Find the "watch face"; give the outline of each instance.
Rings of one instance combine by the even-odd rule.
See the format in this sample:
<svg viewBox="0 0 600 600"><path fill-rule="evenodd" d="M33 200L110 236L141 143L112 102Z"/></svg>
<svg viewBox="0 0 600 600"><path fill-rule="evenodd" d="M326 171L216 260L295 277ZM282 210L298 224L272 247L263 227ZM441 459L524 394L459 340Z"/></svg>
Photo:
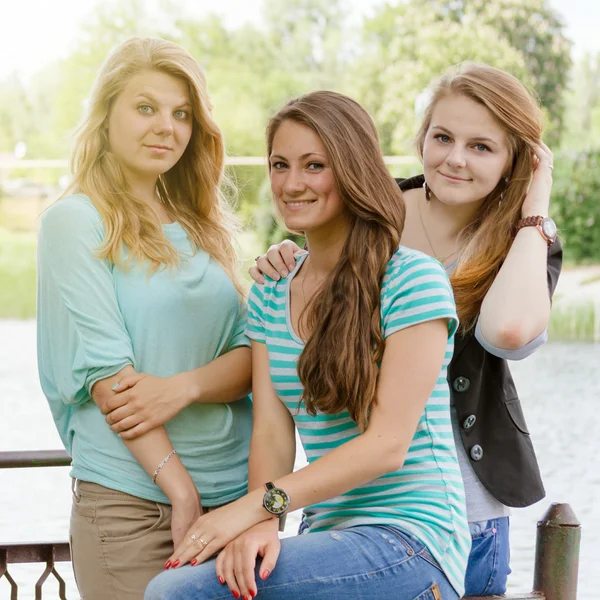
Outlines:
<svg viewBox="0 0 600 600"><path fill-rule="evenodd" d="M263 505L268 512L275 515L281 515L286 511L289 505L289 498L285 491L279 488L272 488L265 493L263 500Z"/></svg>
<svg viewBox="0 0 600 600"><path fill-rule="evenodd" d="M541 227L543 232L546 237L552 240L556 237L557 233L557 228L555 222L551 218L547 217L543 220Z"/></svg>

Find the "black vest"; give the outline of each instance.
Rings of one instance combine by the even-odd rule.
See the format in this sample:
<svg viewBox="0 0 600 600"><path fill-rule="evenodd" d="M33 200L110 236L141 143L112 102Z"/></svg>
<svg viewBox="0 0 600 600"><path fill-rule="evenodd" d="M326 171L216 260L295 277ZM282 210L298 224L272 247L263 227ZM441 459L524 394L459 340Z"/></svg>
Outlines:
<svg viewBox="0 0 600 600"><path fill-rule="evenodd" d="M545 494L539 468L518 395L506 360L492 355L481 346L471 332L464 336L459 331L455 338L455 351L448 370L450 390L456 407L461 436L464 447L478 478L496 499L507 506L524 507L539 501ZM548 251L547 275L550 298L554 292L562 265L562 248L558 238ZM424 180L423 175L396 181L403 191L423 186Z"/></svg>

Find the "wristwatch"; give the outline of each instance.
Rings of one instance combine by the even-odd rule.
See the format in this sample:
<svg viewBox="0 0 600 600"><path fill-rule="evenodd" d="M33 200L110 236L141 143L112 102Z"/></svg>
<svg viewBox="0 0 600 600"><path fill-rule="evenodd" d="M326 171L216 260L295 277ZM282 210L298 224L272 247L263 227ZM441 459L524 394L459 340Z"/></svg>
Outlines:
<svg viewBox="0 0 600 600"><path fill-rule="evenodd" d="M290 499L287 493L280 488L278 488L271 482L265 483L266 492L263 498L263 507L271 514L281 518L289 507Z"/></svg>
<svg viewBox="0 0 600 600"><path fill-rule="evenodd" d="M552 218L540 216L529 216L519 220L516 226L516 232L518 232L521 228L529 226L535 226L546 241L549 247L553 244L557 236L557 227Z"/></svg>

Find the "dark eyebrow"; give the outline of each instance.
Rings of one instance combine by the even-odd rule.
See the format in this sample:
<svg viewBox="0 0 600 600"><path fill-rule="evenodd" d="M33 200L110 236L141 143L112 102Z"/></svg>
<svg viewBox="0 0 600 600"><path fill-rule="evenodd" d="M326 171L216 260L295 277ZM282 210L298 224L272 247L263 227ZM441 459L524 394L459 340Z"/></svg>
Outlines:
<svg viewBox="0 0 600 600"><path fill-rule="evenodd" d="M147 92L142 92L136 96L136 100L141 99L146 99L157 104L161 104L160 103L151 93ZM185 101L176 108L179 109L186 107L187 108L192 108L192 106L189 101Z"/></svg>
<svg viewBox="0 0 600 600"><path fill-rule="evenodd" d="M315 156L320 156L324 158L326 158L326 156L322 154L315 152L311 152L304 154L299 158L302 160L314 155ZM287 160L284 156L275 154L274 154L269 158L274 159L278 159Z"/></svg>
<svg viewBox="0 0 600 600"><path fill-rule="evenodd" d="M497 141L491 138L483 136L478 136L470 139L472 141L483 142L491 143L497 145L499 145ZM432 125L431 128L440 130L445 132L450 135L454 135L450 130L442 126L436 125Z"/></svg>

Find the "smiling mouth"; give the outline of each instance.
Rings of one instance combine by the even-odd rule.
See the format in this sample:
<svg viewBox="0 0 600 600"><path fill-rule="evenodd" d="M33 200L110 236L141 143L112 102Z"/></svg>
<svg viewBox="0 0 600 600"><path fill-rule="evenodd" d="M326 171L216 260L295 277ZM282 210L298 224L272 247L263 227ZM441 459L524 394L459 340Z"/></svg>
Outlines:
<svg viewBox="0 0 600 600"><path fill-rule="evenodd" d="M469 179L461 178L454 176L450 175L440 172L441 175L447 179L458 182L467 182L471 180Z"/></svg>
<svg viewBox="0 0 600 600"><path fill-rule="evenodd" d="M308 205L313 203L317 201L315 200L301 200L299 201L286 201L285 203L287 207L299 207Z"/></svg>

